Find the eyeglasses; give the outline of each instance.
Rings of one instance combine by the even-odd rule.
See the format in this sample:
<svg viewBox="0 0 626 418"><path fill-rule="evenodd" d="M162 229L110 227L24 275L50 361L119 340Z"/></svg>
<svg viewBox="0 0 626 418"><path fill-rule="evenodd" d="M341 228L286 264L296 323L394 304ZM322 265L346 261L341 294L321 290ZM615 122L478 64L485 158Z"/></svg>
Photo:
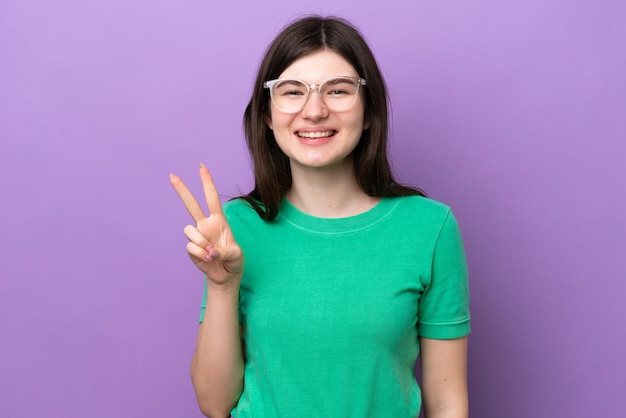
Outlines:
<svg viewBox="0 0 626 418"><path fill-rule="evenodd" d="M308 100L312 90L316 90L320 96L321 100L328 109L337 112L347 111L353 106L357 99L360 86L366 86L366 79L355 77L341 76L327 79L318 84L309 84L302 80L298 79L277 79L264 82L263 87L269 89L271 99L276 108L285 113L298 113L303 109Z"/></svg>

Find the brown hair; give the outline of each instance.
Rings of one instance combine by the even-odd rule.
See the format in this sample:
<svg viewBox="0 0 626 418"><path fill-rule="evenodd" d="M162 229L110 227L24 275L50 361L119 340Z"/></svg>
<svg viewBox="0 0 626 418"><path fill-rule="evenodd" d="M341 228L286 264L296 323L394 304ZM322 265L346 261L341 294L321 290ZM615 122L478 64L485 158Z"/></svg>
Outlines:
<svg viewBox="0 0 626 418"><path fill-rule="evenodd" d="M248 148L252 158L255 180L254 190L241 198L249 202L263 220L271 220L276 217L282 200L292 184L291 170L288 157L280 150L266 121L269 114L269 91L262 86L265 81L277 78L291 64L304 55L324 49L329 49L343 56L368 83L364 88L365 120L369 122L371 128L364 130L361 139L353 152L355 177L361 189L370 196L383 197L414 195L425 195L421 190L395 183L387 155L388 129L388 114L386 85L372 52L357 29L345 20L333 17L309 16L298 20L285 27L269 47L259 68L252 96L244 114L244 127Z"/></svg>

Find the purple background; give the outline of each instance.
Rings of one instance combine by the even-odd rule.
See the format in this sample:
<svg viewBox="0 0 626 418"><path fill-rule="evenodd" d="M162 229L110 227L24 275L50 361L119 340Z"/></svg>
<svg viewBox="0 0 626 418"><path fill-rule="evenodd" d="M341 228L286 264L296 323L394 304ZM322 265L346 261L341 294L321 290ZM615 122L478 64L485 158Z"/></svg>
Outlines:
<svg viewBox="0 0 626 418"><path fill-rule="evenodd" d="M190 220L168 183L168 172L180 174L198 193L197 164L204 161L212 170L222 195L231 196L249 190L251 177L242 137L241 117L259 60L267 45L286 22L306 12L334 13L349 18L365 32L387 79L393 104L392 155L400 180L423 187L432 197L450 204L459 218L466 244L471 275L473 322L469 363L471 416L488 418L623 417L626 382L625 233L626 82L625 1L528 0L492 1L307 1L221 2L205 0L53 1L3 0L0 8L0 417L199 417L188 371L195 340L203 280L185 256L183 228Z"/></svg>

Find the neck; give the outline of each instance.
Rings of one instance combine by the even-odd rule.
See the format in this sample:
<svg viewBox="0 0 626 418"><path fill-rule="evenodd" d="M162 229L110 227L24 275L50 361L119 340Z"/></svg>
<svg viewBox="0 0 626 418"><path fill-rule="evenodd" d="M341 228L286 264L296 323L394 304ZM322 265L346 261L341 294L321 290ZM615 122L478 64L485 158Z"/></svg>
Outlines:
<svg viewBox="0 0 626 418"><path fill-rule="evenodd" d="M292 186L286 196L290 203L303 212L314 216L326 218L337 218L357 215L370 209L378 203L381 199L366 195L360 188L354 176L352 163L320 169L296 167L292 164Z"/></svg>

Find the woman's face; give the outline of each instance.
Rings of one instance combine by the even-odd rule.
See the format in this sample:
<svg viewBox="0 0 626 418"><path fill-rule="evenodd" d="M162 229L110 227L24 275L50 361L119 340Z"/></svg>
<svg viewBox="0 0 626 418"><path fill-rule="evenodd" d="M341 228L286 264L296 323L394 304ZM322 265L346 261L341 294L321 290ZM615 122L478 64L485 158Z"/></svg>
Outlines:
<svg viewBox="0 0 626 418"><path fill-rule="evenodd" d="M311 90L308 100L300 112L294 113L284 113L272 103L270 118L266 121L273 133L278 145L290 160L293 171L299 168L316 168L335 167L343 165L351 165L351 154L358 143L364 129L370 127L364 120L364 103L360 91L353 107L341 112L332 111L323 103L317 90ZM341 76L359 77L352 65L339 54L330 50L320 50L301 57L280 73L279 79L296 78L315 85L332 77Z"/></svg>

